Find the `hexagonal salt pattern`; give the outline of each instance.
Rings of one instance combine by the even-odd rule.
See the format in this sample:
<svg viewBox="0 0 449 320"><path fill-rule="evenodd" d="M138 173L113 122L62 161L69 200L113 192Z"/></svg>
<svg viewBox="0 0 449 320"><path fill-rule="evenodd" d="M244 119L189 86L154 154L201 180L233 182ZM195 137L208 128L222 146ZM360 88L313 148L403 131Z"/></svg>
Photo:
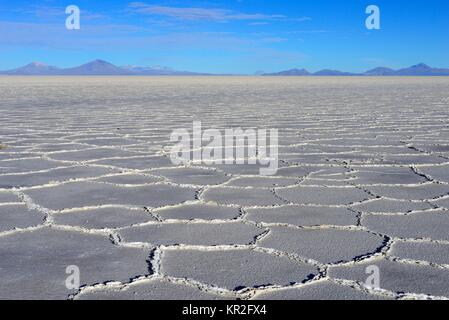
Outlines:
<svg viewBox="0 0 449 320"><path fill-rule="evenodd" d="M123 242L138 242L149 243L155 245L180 245L178 244L211 246L224 245L239 245L250 244L255 242L257 236L262 234L264 230L253 225L240 222L228 222L224 223L169 223L157 224L153 223L143 226L129 227L118 231Z"/></svg>
<svg viewBox="0 0 449 320"><path fill-rule="evenodd" d="M429 242L424 242L418 241L414 242L398 241L393 246L390 254L395 257L408 260L417 261L423 263L444 265L449 266L449 244L445 243Z"/></svg>
<svg viewBox="0 0 449 320"><path fill-rule="evenodd" d="M172 282L155 278L156 279L148 279L137 281L125 286L119 286L115 285L105 286L97 289L87 290L79 294L76 299L79 300L207 300L236 299L232 294L215 294L211 292L205 292L193 285Z"/></svg>
<svg viewBox="0 0 449 320"><path fill-rule="evenodd" d="M43 172L28 173L20 174L2 175L2 179L0 181L0 188L11 188L28 187L39 186L53 183L62 182L70 180L87 178L100 176L116 172L110 169L98 167L68 167L66 168L62 168L54 169Z"/></svg>
<svg viewBox="0 0 449 320"><path fill-rule="evenodd" d="M247 214L244 219L266 224L287 224L299 226L321 226L325 225L344 226L357 225L358 221L358 218L356 213L347 208L297 205L293 205L291 206L283 206L271 208L267 208L247 209Z"/></svg>
<svg viewBox="0 0 449 320"><path fill-rule="evenodd" d="M449 211L438 211L421 213L417 213L406 215L385 216L381 215L367 215L362 220L362 224L371 230L384 234L400 238L410 238L440 240L449 241L449 215Z"/></svg>
<svg viewBox="0 0 449 320"><path fill-rule="evenodd" d="M4 204L13 203L19 203L19 199L18 196L11 192L4 192L0 191L0 205Z"/></svg>
<svg viewBox="0 0 449 320"><path fill-rule="evenodd" d="M432 299L449 298L449 129L443 120L448 118L449 80L417 78L231 78L83 78L0 78L0 113L3 120L0 133L0 299L374 299ZM176 129L192 130L192 121L202 121L203 129L256 128L279 128L278 169L273 176L260 176L261 165L205 164L194 162L179 166L170 160L171 132ZM66 290L66 268L69 264L79 266L81 290ZM381 290L366 287L367 267L378 266Z"/></svg>
<svg viewBox="0 0 449 320"><path fill-rule="evenodd" d="M167 220L233 220L237 218L242 214L239 208L198 203L199 204L184 204L176 206L163 208L154 210L154 213L162 219Z"/></svg>
<svg viewBox="0 0 449 320"><path fill-rule="evenodd" d="M175 183L181 184L204 185L219 185L230 179L222 173L216 171L193 168L180 168L178 169L160 169L151 171L152 174L164 177Z"/></svg>
<svg viewBox="0 0 449 320"><path fill-rule="evenodd" d="M1 222L0 227L0 232L5 231L11 230L19 228L21 229L38 225L43 224L46 217L46 215L40 211L29 209L25 205L21 204L12 204L10 205L4 205L0 206L0 218Z"/></svg>
<svg viewBox="0 0 449 320"><path fill-rule="evenodd" d="M384 300L389 298L377 294L365 292L361 290L357 290L351 287L324 280L325 281L319 281L302 286L282 289L266 290L255 296L254 299L259 300L335 300Z"/></svg>
<svg viewBox="0 0 449 320"><path fill-rule="evenodd" d="M285 203L282 199L278 198L274 193L269 190L250 189L244 188L230 188L220 187L207 190L203 195L203 199L207 202L211 202L219 204L227 205L248 206L268 206L279 205Z"/></svg>
<svg viewBox="0 0 449 320"><path fill-rule="evenodd" d="M277 194L291 203L301 204L332 205L337 205L341 204L346 205L367 200L373 198L366 192L354 187L322 187L300 186L291 188L277 189Z"/></svg>
<svg viewBox="0 0 449 320"><path fill-rule="evenodd" d="M230 290L241 290L245 288L253 288L274 285L286 285L294 283L301 283L317 275L318 270L310 265L293 261L285 257L280 257L266 253L258 252L247 250L216 250L212 251L192 250L171 250L164 253L162 260L162 274L179 278L191 279L218 287Z"/></svg>
<svg viewBox="0 0 449 320"><path fill-rule="evenodd" d="M259 242L259 246L275 249L284 252L297 254L298 256L314 260L324 264L347 262L354 260L361 256L372 254L384 246L384 239L380 236L357 230L343 230L327 228L317 229L307 229L284 227L270 227L271 233Z"/></svg>
<svg viewBox="0 0 449 320"><path fill-rule="evenodd" d="M386 214L403 213L408 213L433 209L435 207L428 202L416 202L400 200L382 199L375 199L375 200L358 204L352 206L353 209L361 212L372 213L382 213Z"/></svg>
<svg viewBox="0 0 449 320"><path fill-rule="evenodd" d="M107 206L107 207L84 209L76 209L53 215L54 224L91 229L104 229L125 227L157 220L156 218L144 209L133 209L117 206Z"/></svg>
<svg viewBox="0 0 449 320"><path fill-rule="evenodd" d="M424 295L432 297L444 297L448 295L449 279L449 269L436 268L425 265L403 263L379 259L374 260L352 266L345 266L331 267L329 271L329 276L333 278L354 281L365 284L367 279L367 271L369 266L374 266L378 268L379 272L379 280L380 289L388 290L413 299L420 298L419 295Z"/></svg>
<svg viewBox="0 0 449 320"><path fill-rule="evenodd" d="M55 186L36 189L25 191L26 194L35 200L37 204L53 210L57 210L105 205L126 205L144 207L162 207L167 205L176 204L195 199L195 189L159 184L146 186L130 187L122 187L115 185L105 184L94 182L75 182Z"/></svg>
<svg viewBox="0 0 449 320"><path fill-rule="evenodd" d="M127 282L140 275L151 274L147 261L150 254L149 250L119 247L114 245L107 236L93 235L44 228L28 232L20 232L1 237L0 246L0 256L5 257L0 260L0 272L2 280L0 284L0 299L32 299L38 297L42 299L65 299L78 291L65 287L67 276L66 271L68 266L77 266L80 271L80 285L89 285L112 281Z"/></svg>

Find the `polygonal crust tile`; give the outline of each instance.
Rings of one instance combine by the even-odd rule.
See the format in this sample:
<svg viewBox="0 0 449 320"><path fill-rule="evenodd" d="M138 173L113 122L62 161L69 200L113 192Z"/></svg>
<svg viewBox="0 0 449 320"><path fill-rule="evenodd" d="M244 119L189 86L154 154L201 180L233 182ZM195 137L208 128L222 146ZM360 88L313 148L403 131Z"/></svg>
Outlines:
<svg viewBox="0 0 449 320"><path fill-rule="evenodd" d="M430 239L435 240L449 240L449 213L446 211L436 211L434 212L414 213L407 215L388 216L382 215L367 215L362 218L362 225L363 225L371 230L390 236L402 238Z"/></svg>
<svg viewBox="0 0 449 320"><path fill-rule="evenodd" d="M346 208L317 206L293 205L291 206L285 206L270 208L247 209L247 214L245 219L257 222L266 223L275 223L288 224L302 226L339 225L337 226L356 225L358 221L357 214Z"/></svg>
<svg viewBox="0 0 449 320"><path fill-rule="evenodd" d="M257 244L262 247L271 248L285 252L295 254L308 259L312 259L324 263L334 263L351 261L359 257L368 255L376 252L384 246L385 239L379 236L363 231L331 229L327 228L323 229L307 229L283 227L270 227L271 232Z"/></svg>
<svg viewBox="0 0 449 320"><path fill-rule="evenodd" d="M256 300L388 300L388 298L384 296L374 294L370 294L364 291L356 289L325 280L323 281L319 281L304 285L297 288L290 288L274 290L268 290L256 295L253 299Z"/></svg>
<svg viewBox="0 0 449 320"><path fill-rule="evenodd" d="M449 270L441 269L423 265L394 262L380 259L374 260L352 266L342 266L330 267L328 275L333 278L357 281L361 283L366 283L370 273L367 273L368 267L373 266L377 267L379 271L380 288L391 291L395 293L405 293L422 294L445 297L449 298Z"/></svg>
<svg viewBox="0 0 449 320"><path fill-rule="evenodd" d="M39 225L44 223L46 215L39 211L32 209L27 208L24 204L12 204L10 205L4 205L0 206L0 218L1 222L0 227L0 232L11 230L18 228L25 228Z"/></svg>
<svg viewBox="0 0 449 320"><path fill-rule="evenodd" d="M0 281L0 299L66 299L71 294L76 293L75 289L67 289L66 282L68 275L66 271L68 266L78 266L80 273L80 286L112 281L128 282L135 277L151 273L147 261L149 254L148 250L120 247L116 246L105 236L86 234L44 228L39 230L28 232L21 232L2 237L0 244L0 256L5 257L0 260L0 270L2 281Z"/></svg>
<svg viewBox="0 0 449 320"><path fill-rule="evenodd" d="M150 224L143 226L139 226L126 228L119 231L121 237L124 242L137 242L150 243L154 245L177 245L181 244L192 245L206 245L208 246L241 244L241 245L253 243L256 237L264 232L264 230L252 225L239 222L228 222L226 223L176 223Z"/></svg>
<svg viewBox="0 0 449 320"><path fill-rule="evenodd" d="M285 188L280 188L275 191L279 196L288 201L297 204L333 205L347 205L352 203L359 202L373 198L366 192L354 187L322 187L300 186L299 187Z"/></svg>
<svg viewBox="0 0 449 320"><path fill-rule="evenodd" d="M156 185L133 187L125 187L93 182L75 182L52 187L29 190L25 192L40 205L49 209L58 210L73 208L79 208L89 206L112 205L128 205L142 207L158 207L180 203L195 199L196 190L192 188L184 188L168 185Z"/></svg>
<svg viewBox="0 0 449 320"><path fill-rule="evenodd" d="M273 285L286 285L295 283L299 283L312 278L318 274L318 270L312 266L296 262L287 258L250 250L217 250L213 251L191 250L170 250L163 253L161 273L178 278L183 278L192 279L212 286L216 286L230 290L238 290L249 287L257 287Z"/></svg>
<svg viewBox="0 0 449 320"><path fill-rule="evenodd" d="M203 199L207 202L211 201L220 204L230 205L251 206L270 206L277 205L286 203L281 199L277 198L275 194L269 190L252 189L240 188L233 188L217 187L205 191L203 195Z"/></svg>
<svg viewBox="0 0 449 320"><path fill-rule="evenodd" d="M225 299L230 300L236 298L230 294L215 294L211 292L202 291L198 288L191 285L171 282L159 279L152 279L150 280L143 280L121 287L107 287L95 290L90 290L83 292L76 297L77 300L216 300Z"/></svg>

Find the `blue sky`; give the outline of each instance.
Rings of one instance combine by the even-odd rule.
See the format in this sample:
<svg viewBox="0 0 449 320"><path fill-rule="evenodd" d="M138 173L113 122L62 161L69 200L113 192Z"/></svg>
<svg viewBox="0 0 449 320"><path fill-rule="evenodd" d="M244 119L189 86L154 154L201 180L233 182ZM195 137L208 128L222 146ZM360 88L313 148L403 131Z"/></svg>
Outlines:
<svg viewBox="0 0 449 320"><path fill-rule="evenodd" d="M306 68L312 71L327 68L356 72L379 66L398 68L423 62L433 66L449 68L449 1L445 0L333 0L295 0L291 1L273 0L226 0L205 1L151 0L139 2L110 0L76 0L64 1L48 0L34 1L18 0L12 1L0 0L0 70L11 69L35 60L62 67L74 66L96 59L104 59L117 65L166 66L181 70L222 73L253 73L257 71L271 72L293 68ZM65 30L65 8L69 5L77 5L81 11L81 30ZM367 30L365 26L366 15L365 8L373 3L381 9L381 30Z"/></svg>

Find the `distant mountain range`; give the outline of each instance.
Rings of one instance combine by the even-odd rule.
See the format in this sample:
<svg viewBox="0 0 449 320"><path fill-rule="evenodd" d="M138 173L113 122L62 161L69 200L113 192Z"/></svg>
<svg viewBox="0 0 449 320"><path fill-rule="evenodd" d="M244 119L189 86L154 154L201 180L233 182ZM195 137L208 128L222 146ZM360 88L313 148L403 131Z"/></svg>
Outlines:
<svg viewBox="0 0 449 320"><path fill-rule="evenodd" d="M314 73L310 73L307 69L293 69L279 72L275 73L267 73L263 75L268 76L449 76L449 69L433 68L425 64L421 63L407 68L396 70L390 68L382 67L375 68L367 71L363 73L352 73L326 69Z"/></svg>
<svg viewBox="0 0 449 320"><path fill-rule="evenodd" d="M98 75L146 75L207 75L207 74L183 71L177 71L169 68L161 67L148 67L126 66L122 67L116 66L106 61L100 60L96 60L77 67L69 68L59 68L54 66L50 66L39 62L34 62L16 69L5 71L0 71L0 74L5 75L93 75L91 76Z"/></svg>
<svg viewBox="0 0 449 320"><path fill-rule="evenodd" d="M96 60L76 67L70 68L59 68L54 66L50 66L39 62L34 62L16 69L5 71L0 71L0 75L71 75L94 76L98 75L113 76L115 75L120 76L155 76L162 75L167 76L198 75L215 75L217 74L199 73L184 71L179 71L164 67L116 66L104 60ZM362 73L353 73L336 70L326 69L313 73L305 69L294 69L273 73L266 73L258 72L257 75L270 76L449 76L449 69L434 68L422 63L406 68L395 70L390 68L382 67L375 68Z"/></svg>

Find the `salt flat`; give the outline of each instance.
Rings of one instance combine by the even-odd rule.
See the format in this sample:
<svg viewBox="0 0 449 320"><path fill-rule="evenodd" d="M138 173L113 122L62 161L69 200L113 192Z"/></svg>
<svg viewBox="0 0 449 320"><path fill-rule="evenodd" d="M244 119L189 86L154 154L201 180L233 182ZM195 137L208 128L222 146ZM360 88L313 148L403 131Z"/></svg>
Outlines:
<svg viewBox="0 0 449 320"><path fill-rule="evenodd" d="M379 299L449 299L449 78L361 78L201 77L0 77L0 299ZM176 166L170 160L167 151L172 130L183 128L192 129L192 121L201 121L204 128L279 128L279 169L273 177L260 176L258 166L229 164ZM65 285L68 265L79 266L81 289L67 289ZM368 266L378 266L380 289L366 287Z"/></svg>

